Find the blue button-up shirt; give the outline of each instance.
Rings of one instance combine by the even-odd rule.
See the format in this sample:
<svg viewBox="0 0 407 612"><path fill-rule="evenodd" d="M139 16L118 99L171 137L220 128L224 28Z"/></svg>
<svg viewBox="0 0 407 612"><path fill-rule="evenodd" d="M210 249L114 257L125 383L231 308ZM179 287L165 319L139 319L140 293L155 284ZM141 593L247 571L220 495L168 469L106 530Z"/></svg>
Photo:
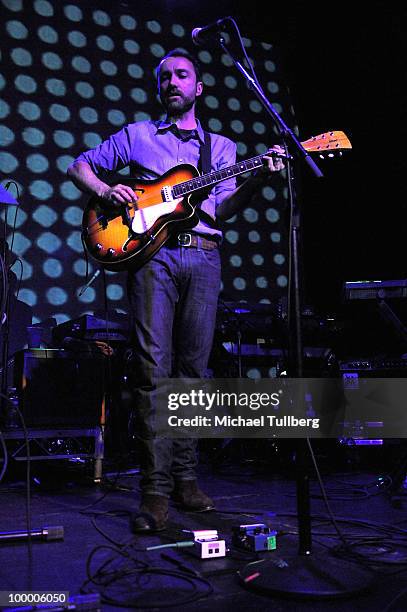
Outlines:
<svg viewBox="0 0 407 612"><path fill-rule="evenodd" d="M129 165L131 175L143 179L156 179L175 166L179 164L189 163L197 167L200 155L200 146L204 139L204 133L199 121L197 124L196 137L184 141L168 122L147 120L129 124L93 149L80 155L75 161L86 161L97 175L104 171L117 171ZM236 144L229 139L217 134L211 133L211 172L236 164ZM214 186L207 197L202 202L200 208L215 221L215 209L236 186L236 178L229 178ZM201 234L222 235L220 230L211 223L205 221L204 214L193 231Z"/></svg>

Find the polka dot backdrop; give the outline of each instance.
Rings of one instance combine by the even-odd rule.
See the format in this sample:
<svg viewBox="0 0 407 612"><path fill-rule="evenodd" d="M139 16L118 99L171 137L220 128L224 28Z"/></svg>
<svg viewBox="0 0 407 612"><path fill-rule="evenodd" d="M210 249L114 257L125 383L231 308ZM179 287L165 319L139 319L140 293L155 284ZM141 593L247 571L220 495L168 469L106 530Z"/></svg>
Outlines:
<svg viewBox="0 0 407 612"><path fill-rule="evenodd" d="M163 113L157 101L153 70L162 56L173 47L190 48L190 27L185 24L146 19L136 4L133 12L112 3L107 11L103 0L82 2L36 0L28 3L21 0L0 0L2 11L0 53L0 181L16 180L21 194L12 251L23 261L23 272L20 299L32 307L35 322L52 316L61 322L101 308L104 302L101 276L82 296L77 295L85 281L86 267L80 234L82 212L87 199L66 177L66 168L80 152L93 147L125 123L157 117ZM284 223L286 196L283 176L275 176L271 184L259 191L243 211L225 224L223 248L223 298L228 301L270 302L284 294L287 284L287 230ZM259 102L240 77L228 56L217 49L196 51L202 64L205 89L199 108L199 115L206 129L224 134L237 142L238 156L243 159L265 152L276 139L275 129ZM276 108L289 124L293 124L292 111L273 45L245 38L245 45L263 86ZM124 273L107 272L107 293L111 309L126 310ZM2 222L7 221L9 245L15 209L8 208L6 220L4 206L0 211ZM90 274L96 268L90 262Z"/></svg>

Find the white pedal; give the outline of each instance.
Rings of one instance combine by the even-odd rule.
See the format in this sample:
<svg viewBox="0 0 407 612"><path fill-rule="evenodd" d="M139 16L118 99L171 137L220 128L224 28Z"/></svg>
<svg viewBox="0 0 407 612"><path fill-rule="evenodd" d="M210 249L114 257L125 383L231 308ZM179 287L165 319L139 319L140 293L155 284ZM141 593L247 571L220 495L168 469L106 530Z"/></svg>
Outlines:
<svg viewBox="0 0 407 612"><path fill-rule="evenodd" d="M225 540L218 539L218 530L194 530L189 532L193 534L194 542L194 547L190 549L193 554L202 559L208 559L226 556L226 545Z"/></svg>
<svg viewBox="0 0 407 612"><path fill-rule="evenodd" d="M226 556L226 549L225 540L213 539L215 540L195 540L194 547L190 549L195 555L202 559L211 559Z"/></svg>

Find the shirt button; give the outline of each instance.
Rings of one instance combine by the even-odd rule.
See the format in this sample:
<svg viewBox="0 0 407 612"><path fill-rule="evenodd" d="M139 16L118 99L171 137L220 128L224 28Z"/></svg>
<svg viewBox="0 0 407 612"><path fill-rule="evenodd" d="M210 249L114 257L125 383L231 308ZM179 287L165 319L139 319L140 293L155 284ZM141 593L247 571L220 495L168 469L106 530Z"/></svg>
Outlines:
<svg viewBox="0 0 407 612"><path fill-rule="evenodd" d="M179 161L182 162L183 160L183 158L179 158Z"/></svg>

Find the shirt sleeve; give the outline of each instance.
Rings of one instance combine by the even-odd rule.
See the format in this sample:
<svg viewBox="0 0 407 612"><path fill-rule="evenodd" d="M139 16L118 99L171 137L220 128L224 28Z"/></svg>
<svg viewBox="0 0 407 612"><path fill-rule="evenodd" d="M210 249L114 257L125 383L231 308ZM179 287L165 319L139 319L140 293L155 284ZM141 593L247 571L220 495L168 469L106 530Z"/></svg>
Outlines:
<svg viewBox="0 0 407 612"><path fill-rule="evenodd" d="M234 165L236 162L236 150L237 148L235 143L229 139L223 138L221 143L219 143L221 146L218 159L215 158L216 168L218 170ZM214 190L216 201L216 207L232 192L236 189L236 177L231 177L217 184Z"/></svg>
<svg viewBox="0 0 407 612"><path fill-rule="evenodd" d="M104 171L117 171L125 167L130 163L132 146L131 142L129 126L126 126L118 132L114 134L93 149L83 153L74 162L84 161L88 163L95 174L99 174Z"/></svg>

